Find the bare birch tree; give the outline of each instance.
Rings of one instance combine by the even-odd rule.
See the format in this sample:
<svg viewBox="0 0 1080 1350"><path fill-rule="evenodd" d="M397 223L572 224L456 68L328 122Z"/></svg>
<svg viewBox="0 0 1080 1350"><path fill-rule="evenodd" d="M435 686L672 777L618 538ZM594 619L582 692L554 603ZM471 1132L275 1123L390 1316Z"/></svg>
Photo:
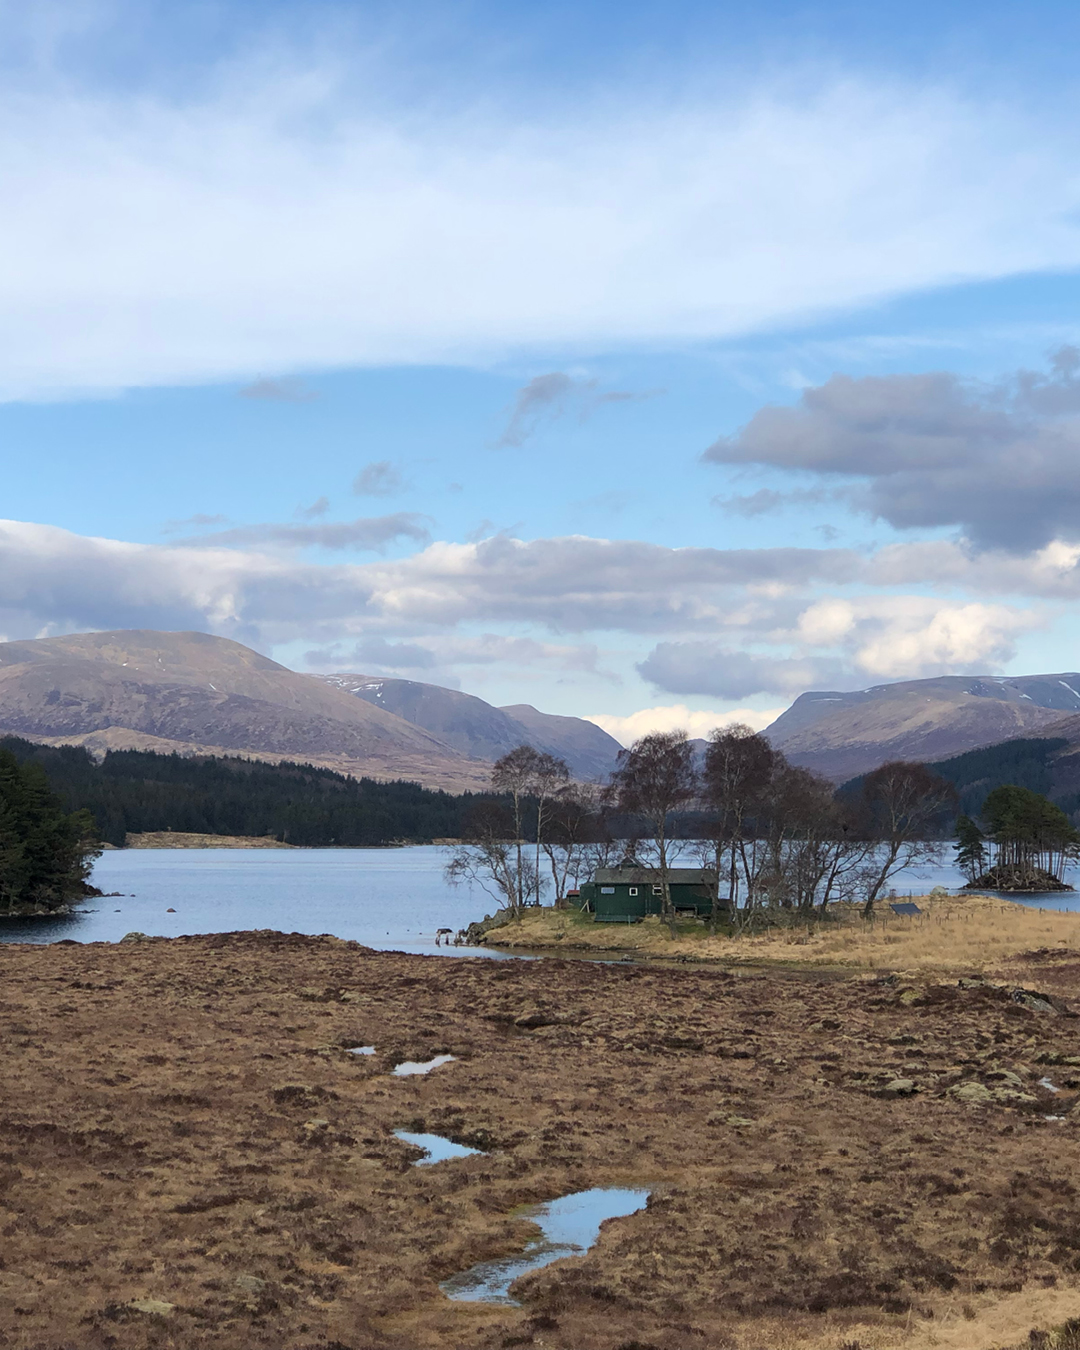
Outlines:
<svg viewBox="0 0 1080 1350"><path fill-rule="evenodd" d="M609 796L618 810L644 819L650 826L658 857L663 913L673 937L675 933L674 911L671 900L669 855L670 851L669 828L672 814L688 806L697 796L700 787L692 750L685 731L651 733L641 738L628 750L621 751L610 782Z"/></svg>

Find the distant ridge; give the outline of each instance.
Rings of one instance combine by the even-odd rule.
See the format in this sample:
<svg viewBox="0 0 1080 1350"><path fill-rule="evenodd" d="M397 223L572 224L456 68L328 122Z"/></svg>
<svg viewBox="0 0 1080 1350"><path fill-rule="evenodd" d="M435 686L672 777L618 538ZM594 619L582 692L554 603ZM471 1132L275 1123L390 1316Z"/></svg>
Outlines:
<svg viewBox="0 0 1080 1350"><path fill-rule="evenodd" d="M426 730L461 753L490 763L525 742L564 759L574 776L588 781L610 773L622 746L594 723L575 717L545 714L526 704L498 708L473 695L417 681L352 674L332 674L315 678Z"/></svg>
<svg viewBox="0 0 1080 1350"><path fill-rule="evenodd" d="M937 761L984 746L1019 737L1048 733L1067 714L1080 714L1080 673L1067 672L1014 677L950 676L880 685L854 692L815 691L802 694L791 707L767 728L764 735L794 763L816 770L840 783L894 759Z"/></svg>

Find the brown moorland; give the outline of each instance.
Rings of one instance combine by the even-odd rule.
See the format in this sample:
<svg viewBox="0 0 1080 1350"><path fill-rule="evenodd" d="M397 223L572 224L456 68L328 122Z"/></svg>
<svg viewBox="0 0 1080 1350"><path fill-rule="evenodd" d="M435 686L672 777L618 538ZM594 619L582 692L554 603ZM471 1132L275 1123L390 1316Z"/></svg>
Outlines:
<svg viewBox="0 0 1080 1350"><path fill-rule="evenodd" d="M533 1346L556 1350L930 1350L979 1350L1026 1343L1030 1329L1063 1323L1080 1309L1080 1110L1079 954L1050 948L1004 963L998 980L727 971L715 967L441 958L379 953L337 939L246 933L118 944L0 945L0 1023L4 1043L0 1144L0 1344L7 1350L248 1350L457 1350ZM606 1225L593 1251L525 1277L515 1286L520 1308L448 1301L437 1282L478 1260L517 1251L530 1230L512 1208L599 1184L652 1187L648 1209ZM433 1130L488 1153L422 1168L392 1129ZM457 1058L425 1077L391 1077L394 1063L444 1053ZM375 1045L374 1057L348 1054L358 1044Z"/></svg>

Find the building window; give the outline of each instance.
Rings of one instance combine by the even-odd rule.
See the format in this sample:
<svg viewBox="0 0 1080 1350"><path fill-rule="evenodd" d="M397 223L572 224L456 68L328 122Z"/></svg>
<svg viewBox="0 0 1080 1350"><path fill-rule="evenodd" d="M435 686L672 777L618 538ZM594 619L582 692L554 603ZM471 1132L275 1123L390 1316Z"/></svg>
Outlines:
<svg viewBox="0 0 1080 1350"><path fill-rule="evenodd" d="M615 894L615 887L601 886L600 893L606 895L611 895Z"/></svg>
<svg viewBox="0 0 1080 1350"><path fill-rule="evenodd" d="M633 897L638 895L638 887L629 887L629 895Z"/></svg>
<svg viewBox="0 0 1080 1350"><path fill-rule="evenodd" d="M653 897L662 897L663 893L663 885L652 885L652 893Z"/></svg>

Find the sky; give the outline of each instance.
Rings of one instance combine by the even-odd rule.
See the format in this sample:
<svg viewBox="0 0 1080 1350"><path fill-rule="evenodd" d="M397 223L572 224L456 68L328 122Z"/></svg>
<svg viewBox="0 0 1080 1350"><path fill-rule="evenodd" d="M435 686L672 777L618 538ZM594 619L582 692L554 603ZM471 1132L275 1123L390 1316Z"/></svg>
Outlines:
<svg viewBox="0 0 1080 1350"><path fill-rule="evenodd" d="M249 0L0 3L0 637L10 640L110 628L196 629L238 639L295 669L404 677L595 720L621 739L683 725L696 736L735 719L763 727L801 692L947 674L1075 671L1080 659L1080 148L1074 68L1080 9L1060 3L608 3L393 3Z"/></svg>

